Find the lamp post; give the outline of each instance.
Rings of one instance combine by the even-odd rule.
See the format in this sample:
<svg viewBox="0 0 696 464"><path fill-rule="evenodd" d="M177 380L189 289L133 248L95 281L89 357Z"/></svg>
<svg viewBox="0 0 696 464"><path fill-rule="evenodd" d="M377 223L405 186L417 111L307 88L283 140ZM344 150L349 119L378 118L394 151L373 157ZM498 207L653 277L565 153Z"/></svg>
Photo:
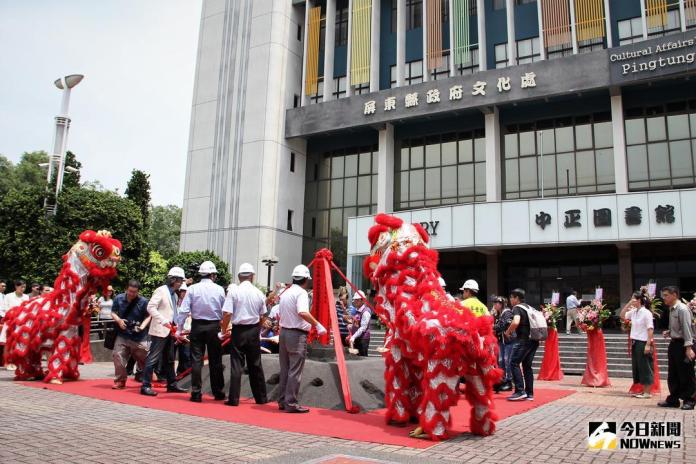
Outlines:
<svg viewBox="0 0 696 464"><path fill-rule="evenodd" d="M65 159L68 133L71 119L68 116L68 112L71 89L81 82L84 76L80 74L73 74L58 79L53 83L57 88L63 91L60 114L55 117L56 127L52 152L49 157L47 177L47 182L50 184L55 170L57 172L55 190L56 203L49 205L47 196L44 205L48 212L55 215L57 210L57 197L62 189L65 167Z"/></svg>
<svg viewBox="0 0 696 464"><path fill-rule="evenodd" d="M279 262L278 258L275 256L271 256L273 257L267 257L261 260L266 265L268 269L267 274L267 290L270 291L271 289L271 281L272 267Z"/></svg>

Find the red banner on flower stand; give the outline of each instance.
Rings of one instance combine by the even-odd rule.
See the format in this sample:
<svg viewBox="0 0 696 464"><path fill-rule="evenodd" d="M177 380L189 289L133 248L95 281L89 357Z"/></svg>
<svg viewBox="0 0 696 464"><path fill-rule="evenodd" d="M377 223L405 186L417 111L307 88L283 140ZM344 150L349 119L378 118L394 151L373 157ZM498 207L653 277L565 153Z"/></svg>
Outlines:
<svg viewBox="0 0 696 464"><path fill-rule="evenodd" d="M548 332L548 336L544 344L544 354L540 370L537 379L542 380L555 381L563 379L563 373L561 369L559 350L558 334L557 329L549 328Z"/></svg>
<svg viewBox="0 0 696 464"><path fill-rule="evenodd" d="M587 331L587 358L585 371L582 378L582 385L597 387L601 387L612 386L608 374L607 363L607 359L605 341L601 328L596 328Z"/></svg>

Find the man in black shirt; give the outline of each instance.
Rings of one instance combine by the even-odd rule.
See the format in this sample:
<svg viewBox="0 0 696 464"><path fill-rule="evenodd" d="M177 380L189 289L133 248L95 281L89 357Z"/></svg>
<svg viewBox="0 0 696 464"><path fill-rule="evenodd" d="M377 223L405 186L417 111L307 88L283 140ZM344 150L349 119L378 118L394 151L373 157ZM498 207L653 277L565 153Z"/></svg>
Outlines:
<svg viewBox="0 0 696 464"><path fill-rule="evenodd" d="M114 389L125 389L127 375L126 366L131 355L136 361L141 372L150 347L144 329L147 324L146 319L148 318L147 305L148 301L139 294L140 288L140 283L131 279L125 293L117 295L113 300L112 317L116 324L117 336L113 352L113 360L115 368Z"/></svg>
<svg viewBox="0 0 696 464"><path fill-rule="evenodd" d="M511 401L528 400L533 400L533 382L534 378L532 369L532 365L534 357L539 345L538 340L530 340L530 324L528 315L525 307L529 307L524 303L525 297L525 291L519 288L512 291L510 297L510 302L513 309L513 320L509 327L505 333L509 338L514 333L517 340L511 354L511 366L512 374L515 390L513 394L506 399Z"/></svg>

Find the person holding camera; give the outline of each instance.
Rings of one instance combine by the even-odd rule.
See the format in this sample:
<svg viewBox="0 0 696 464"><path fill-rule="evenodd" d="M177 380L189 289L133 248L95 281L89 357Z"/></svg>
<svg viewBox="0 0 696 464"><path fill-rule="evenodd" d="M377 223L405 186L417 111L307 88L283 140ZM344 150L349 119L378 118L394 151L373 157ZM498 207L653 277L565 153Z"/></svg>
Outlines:
<svg viewBox="0 0 696 464"><path fill-rule="evenodd" d="M149 344L146 338L145 328L150 321L147 309L148 300L140 295L141 284L135 280L130 280L126 292L118 295L113 299L112 317L115 322L117 334L112 355L115 369L115 375L113 389L124 389L127 377L127 363L131 356L136 360L139 370L143 370L149 349Z"/></svg>

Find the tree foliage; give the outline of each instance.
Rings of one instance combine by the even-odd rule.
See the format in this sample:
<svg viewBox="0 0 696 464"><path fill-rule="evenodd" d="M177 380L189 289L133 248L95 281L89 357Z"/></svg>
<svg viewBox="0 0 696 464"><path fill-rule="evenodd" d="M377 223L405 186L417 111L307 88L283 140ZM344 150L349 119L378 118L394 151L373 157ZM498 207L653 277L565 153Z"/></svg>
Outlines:
<svg viewBox="0 0 696 464"><path fill-rule="evenodd" d="M156 251L150 251L149 255L148 272L142 277L141 282L142 286L141 293L145 295L151 295L154 291L157 288L163 284L169 268L168 262Z"/></svg>
<svg viewBox="0 0 696 464"><path fill-rule="evenodd" d="M157 251L164 259L168 259L178 253L179 249L181 218L181 208L175 205L169 205L167 206L154 206L150 212L150 223L147 236L148 246L151 250Z"/></svg>
<svg viewBox="0 0 696 464"><path fill-rule="evenodd" d="M226 288L232 282L228 264L211 251L194 251L192 252L180 252L173 256L168 261L170 267L178 266L183 268L187 277L192 277L196 283L200 280L198 270L201 263L207 260L212 261L215 265L218 272L218 276L217 283Z"/></svg>
<svg viewBox="0 0 696 464"><path fill-rule="evenodd" d="M149 224L149 214L151 197L150 190L149 174L134 168L130 179L127 184L125 192L126 197L135 203L141 211L142 219L142 223L146 228Z"/></svg>

